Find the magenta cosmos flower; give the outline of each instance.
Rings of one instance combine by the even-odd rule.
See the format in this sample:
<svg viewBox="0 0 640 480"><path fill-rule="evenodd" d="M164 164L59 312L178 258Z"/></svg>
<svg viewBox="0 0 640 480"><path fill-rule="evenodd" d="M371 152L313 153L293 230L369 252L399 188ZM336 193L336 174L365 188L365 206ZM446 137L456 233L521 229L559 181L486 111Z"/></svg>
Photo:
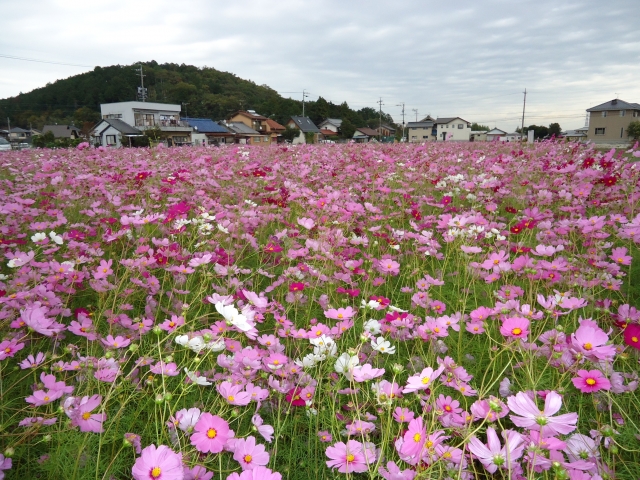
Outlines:
<svg viewBox="0 0 640 480"><path fill-rule="evenodd" d="M365 449L363 444L350 439L347 443L339 442L327 448L325 453L330 460L326 461L327 466L333 469L337 467L339 472L344 473L364 472L368 470L367 464L375 460L373 453Z"/></svg>
<svg viewBox="0 0 640 480"><path fill-rule="evenodd" d="M551 416L559 411L562 405L562 397L553 390L546 395L544 409L541 410L530 396L523 392L519 392L514 396L507 397L507 405L511 411L510 418L516 426L531 429L529 430L540 431L543 437L550 437L559 434L567 434L576 429L576 423L578 419L577 413L571 413L560 415L553 417Z"/></svg>
<svg viewBox="0 0 640 480"><path fill-rule="evenodd" d="M226 480L281 480L282 478L280 473L271 471L270 469L262 466L258 466L252 470L246 470L239 474L237 473L233 473L228 476Z"/></svg>
<svg viewBox="0 0 640 480"><path fill-rule="evenodd" d="M228 439L233 438L234 432L230 430L227 422L218 416L211 415L210 413L203 413L198 420L194 427L194 433L190 436L191 444L195 446L197 450L203 453L218 453L222 451Z"/></svg>
<svg viewBox="0 0 640 480"><path fill-rule="evenodd" d="M598 370L578 370L578 377L572 379L573 385L583 393L592 393L601 390L608 390L612 387L610 381Z"/></svg>
<svg viewBox="0 0 640 480"><path fill-rule="evenodd" d="M528 319L520 317L512 317L505 319L500 329L500 333L504 336L508 338L515 338L526 339L528 335L529 331L529 325L530 323Z"/></svg>
<svg viewBox="0 0 640 480"><path fill-rule="evenodd" d="M240 439L234 442L234 453L233 458L240 463L243 470L251 470L257 467L266 465L269 461L269 454L265 451L265 447L261 444L256 445L255 437L251 436L246 439Z"/></svg>
<svg viewBox="0 0 640 480"><path fill-rule="evenodd" d="M331 309L324 312L325 316L330 319L343 320L352 318L357 312L351 307L349 306L345 308Z"/></svg>
<svg viewBox="0 0 640 480"><path fill-rule="evenodd" d="M168 447L164 445L157 446L151 445L142 450L141 456L137 459L132 469L132 474L135 480L184 480L184 471L182 461L182 455L174 452Z"/></svg>

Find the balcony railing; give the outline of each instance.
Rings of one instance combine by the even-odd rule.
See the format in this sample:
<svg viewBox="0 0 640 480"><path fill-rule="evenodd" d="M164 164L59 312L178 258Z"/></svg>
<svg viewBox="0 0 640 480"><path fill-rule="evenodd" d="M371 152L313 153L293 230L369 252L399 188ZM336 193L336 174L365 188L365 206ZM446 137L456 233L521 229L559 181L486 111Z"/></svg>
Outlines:
<svg viewBox="0 0 640 480"><path fill-rule="evenodd" d="M155 126L162 127L190 127L186 121L178 120L166 120L156 119L152 120L144 119L136 119L135 126L138 127L151 127Z"/></svg>

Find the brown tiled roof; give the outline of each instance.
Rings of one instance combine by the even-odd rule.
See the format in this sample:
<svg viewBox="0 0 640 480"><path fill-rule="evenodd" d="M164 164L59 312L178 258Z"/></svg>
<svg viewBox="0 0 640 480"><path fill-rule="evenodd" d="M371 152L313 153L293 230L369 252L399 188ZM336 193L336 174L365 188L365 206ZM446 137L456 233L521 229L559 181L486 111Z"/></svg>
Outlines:
<svg viewBox="0 0 640 480"><path fill-rule="evenodd" d="M325 129L320 129L320 131L323 135L328 136L334 135L338 135L338 133L331 130Z"/></svg>
<svg viewBox="0 0 640 480"><path fill-rule="evenodd" d="M364 128L357 128L357 130L365 135L370 136L378 136L379 134L377 131L367 127L362 127Z"/></svg>
<svg viewBox="0 0 640 480"><path fill-rule="evenodd" d="M271 130L276 130L276 131L280 130L284 131L286 128L282 125L275 121L269 118L267 118L266 121L267 125L269 126Z"/></svg>

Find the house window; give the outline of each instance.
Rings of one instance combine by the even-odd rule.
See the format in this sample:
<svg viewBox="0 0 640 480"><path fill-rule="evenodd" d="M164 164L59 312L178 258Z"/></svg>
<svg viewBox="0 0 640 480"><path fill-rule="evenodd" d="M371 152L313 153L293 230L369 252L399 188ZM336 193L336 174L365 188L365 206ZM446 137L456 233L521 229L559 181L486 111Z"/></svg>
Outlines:
<svg viewBox="0 0 640 480"><path fill-rule="evenodd" d="M595 135L604 135L605 133L605 128L595 128Z"/></svg>
<svg viewBox="0 0 640 480"><path fill-rule="evenodd" d="M413 131L417 130L417 127L412 127L411 130Z"/></svg>
<svg viewBox="0 0 640 480"><path fill-rule="evenodd" d="M106 137L106 141L107 145L115 145L117 144L116 139L116 135L107 135Z"/></svg>
<svg viewBox="0 0 640 480"><path fill-rule="evenodd" d="M134 118L135 116L135 126L154 126L155 124L154 119L154 115L152 114L147 114L135 113Z"/></svg>
<svg viewBox="0 0 640 480"><path fill-rule="evenodd" d="M417 135L416 137L415 135L410 138L413 140L417 140Z"/></svg>
<svg viewBox="0 0 640 480"><path fill-rule="evenodd" d="M606 117L607 116L607 112L606 111L602 111L602 117Z"/></svg>
<svg viewBox="0 0 640 480"><path fill-rule="evenodd" d="M462 124L458 124L458 129L463 129L464 125Z"/></svg>
<svg viewBox="0 0 640 480"><path fill-rule="evenodd" d="M188 143L188 137L186 136L175 136L174 135L173 140L175 144L179 144Z"/></svg>
<svg viewBox="0 0 640 480"><path fill-rule="evenodd" d="M122 114L108 114L103 116L103 119L120 119L122 118Z"/></svg>
<svg viewBox="0 0 640 480"><path fill-rule="evenodd" d="M621 117L625 116L625 110L621 110L619 113Z"/></svg>
<svg viewBox="0 0 640 480"><path fill-rule="evenodd" d="M424 139L428 139L428 135L423 135L422 139L423 138Z"/></svg>
<svg viewBox="0 0 640 480"><path fill-rule="evenodd" d="M624 128L621 128L620 137L621 138L623 138L623 134Z"/></svg>
<svg viewBox="0 0 640 480"><path fill-rule="evenodd" d="M640 116L640 112L636 111L633 111L633 117L637 117Z"/></svg>

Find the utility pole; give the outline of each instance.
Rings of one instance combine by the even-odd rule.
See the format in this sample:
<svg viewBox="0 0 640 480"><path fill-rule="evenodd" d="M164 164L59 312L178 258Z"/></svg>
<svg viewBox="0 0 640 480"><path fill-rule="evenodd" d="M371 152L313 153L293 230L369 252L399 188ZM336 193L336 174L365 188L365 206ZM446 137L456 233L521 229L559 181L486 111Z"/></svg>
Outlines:
<svg viewBox="0 0 640 480"><path fill-rule="evenodd" d="M383 104L381 97L377 103L379 104L379 141L381 141L382 125L382 114L381 107Z"/></svg>
<svg viewBox="0 0 640 480"><path fill-rule="evenodd" d="M415 112L416 120L417 123L418 119L418 109L412 109L413 112Z"/></svg>
<svg viewBox="0 0 640 480"><path fill-rule="evenodd" d="M522 119L521 128L521 142L524 141L524 119L525 115L526 97L527 93L525 88L524 94L523 109Z"/></svg>
<svg viewBox="0 0 640 480"><path fill-rule="evenodd" d="M183 102L182 104L185 108L185 118L189 119L188 118L187 107L189 103Z"/></svg>
<svg viewBox="0 0 640 480"><path fill-rule="evenodd" d="M302 113L303 118L305 115L305 98L309 97L305 89L303 89L303 93L302 106L303 106Z"/></svg>
<svg viewBox="0 0 640 480"><path fill-rule="evenodd" d="M404 102L395 106L402 106L402 141L404 141L405 135L405 104Z"/></svg>
<svg viewBox="0 0 640 480"><path fill-rule="evenodd" d="M145 102L147 95L144 86L144 81L143 79L145 75L143 75L143 68L141 64L140 65L139 69L135 69L135 71L140 73L140 77L141 85L139 88L138 94L142 102Z"/></svg>

